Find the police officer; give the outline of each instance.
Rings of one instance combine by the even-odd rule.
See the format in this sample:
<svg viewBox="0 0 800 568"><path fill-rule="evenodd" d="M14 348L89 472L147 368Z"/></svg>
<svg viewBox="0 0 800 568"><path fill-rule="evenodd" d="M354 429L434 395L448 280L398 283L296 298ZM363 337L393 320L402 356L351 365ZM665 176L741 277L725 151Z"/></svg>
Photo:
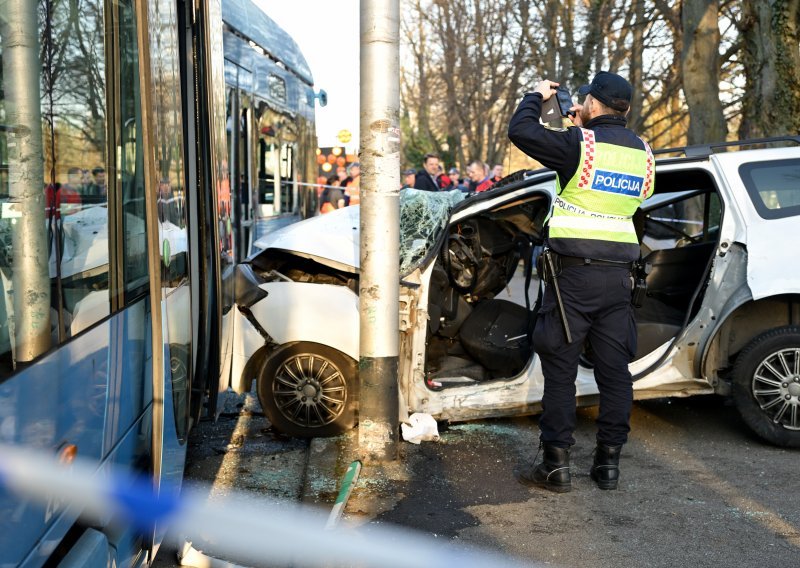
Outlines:
<svg viewBox="0 0 800 568"><path fill-rule="evenodd" d="M632 381L628 366L636 351L636 327L631 303L633 262L639 258L639 246L632 218L642 201L653 193L654 160L648 145L625 125L633 88L626 79L613 73L599 71L590 84L580 88L577 93L586 97L583 104L573 106L575 125L563 130L546 129L540 122L542 103L555 94L556 82L544 80L524 96L509 124L509 138L520 150L557 173L556 195L547 225L545 244L556 268L546 286L533 336L534 347L540 356L545 383L540 424L543 462L520 473L521 481L563 493L571 489L569 459L576 422L575 401L578 360L587 339L594 353L595 376L600 396L596 453L590 475L601 489L617 489L620 451L627 438L633 396ZM564 323L569 327L571 341L567 341Z"/></svg>

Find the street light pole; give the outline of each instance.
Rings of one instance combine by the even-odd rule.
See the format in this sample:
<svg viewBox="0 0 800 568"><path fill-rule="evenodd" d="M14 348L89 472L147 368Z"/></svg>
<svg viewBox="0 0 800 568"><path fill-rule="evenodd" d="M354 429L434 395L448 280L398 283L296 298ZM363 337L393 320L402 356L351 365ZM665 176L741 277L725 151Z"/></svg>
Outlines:
<svg viewBox="0 0 800 568"><path fill-rule="evenodd" d="M399 199L400 177L399 100L399 0L361 0L360 8L360 161L361 165L360 246L360 345L359 444L363 459L370 461L384 461L397 459L399 416L398 364L399 358Z"/></svg>

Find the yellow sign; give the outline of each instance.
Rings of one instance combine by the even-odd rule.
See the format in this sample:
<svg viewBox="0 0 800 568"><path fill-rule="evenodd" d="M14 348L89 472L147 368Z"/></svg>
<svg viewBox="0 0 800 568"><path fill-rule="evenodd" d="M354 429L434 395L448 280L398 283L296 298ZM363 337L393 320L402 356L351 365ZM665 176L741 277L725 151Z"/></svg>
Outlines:
<svg viewBox="0 0 800 568"><path fill-rule="evenodd" d="M348 130L347 129L343 129L338 132L337 136L338 140L343 144L346 144L351 141L352 137L352 133Z"/></svg>

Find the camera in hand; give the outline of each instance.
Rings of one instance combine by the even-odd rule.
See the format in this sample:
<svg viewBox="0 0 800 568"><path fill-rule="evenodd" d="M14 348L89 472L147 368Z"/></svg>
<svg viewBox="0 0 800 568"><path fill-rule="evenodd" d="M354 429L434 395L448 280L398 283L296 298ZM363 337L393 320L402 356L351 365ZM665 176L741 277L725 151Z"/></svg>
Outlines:
<svg viewBox="0 0 800 568"><path fill-rule="evenodd" d="M570 92L564 87L560 86L556 88L555 97L558 103L561 115L565 117L571 116L574 117L576 113L571 110L573 103Z"/></svg>
<svg viewBox="0 0 800 568"><path fill-rule="evenodd" d="M557 87L555 91L554 95L542 103L541 121L554 128L558 128L562 127L562 118L570 116L574 116L575 112L570 110L573 104L570 93L565 87Z"/></svg>

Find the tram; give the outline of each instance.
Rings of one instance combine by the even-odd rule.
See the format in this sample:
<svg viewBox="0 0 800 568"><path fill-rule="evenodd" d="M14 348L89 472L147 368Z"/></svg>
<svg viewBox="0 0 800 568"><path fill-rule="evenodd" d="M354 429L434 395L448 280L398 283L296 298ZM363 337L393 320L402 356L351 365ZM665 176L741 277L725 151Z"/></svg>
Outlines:
<svg viewBox="0 0 800 568"><path fill-rule="evenodd" d="M96 462L98 475L120 466L148 477L160 492L178 492L182 480L188 433L201 416L215 416L220 396L229 386L234 264L250 238L239 228L255 220L261 199L275 213L298 207L297 195L286 193L302 170L297 149L313 130L313 97L299 113L260 97L260 84L231 83L231 64L245 60L244 47L225 61L228 37L244 41L259 56L256 19L248 19L252 31L241 31L245 23L229 20L223 29L223 11L234 13L243 0L0 0L0 442L57 454L66 469L75 456ZM43 508L0 490L0 566L87 565L141 566L152 561L164 534L160 528L146 535L111 518L102 524L84 525L77 512L53 501ZM274 56L274 75L284 78L287 98L295 87L289 76L290 66ZM308 72L297 95L308 96L312 78ZM243 116L245 128L229 128L231 116ZM247 155L231 142L238 140L248 149Z"/></svg>
<svg viewBox="0 0 800 568"><path fill-rule="evenodd" d="M317 211L316 166L315 101L326 102L326 92L315 93L313 79L309 66L294 40L250 0L223 0L222 7L225 81L227 112L227 140L237 213L241 221L235 237L239 261L248 256L254 241L271 228L314 215Z"/></svg>

